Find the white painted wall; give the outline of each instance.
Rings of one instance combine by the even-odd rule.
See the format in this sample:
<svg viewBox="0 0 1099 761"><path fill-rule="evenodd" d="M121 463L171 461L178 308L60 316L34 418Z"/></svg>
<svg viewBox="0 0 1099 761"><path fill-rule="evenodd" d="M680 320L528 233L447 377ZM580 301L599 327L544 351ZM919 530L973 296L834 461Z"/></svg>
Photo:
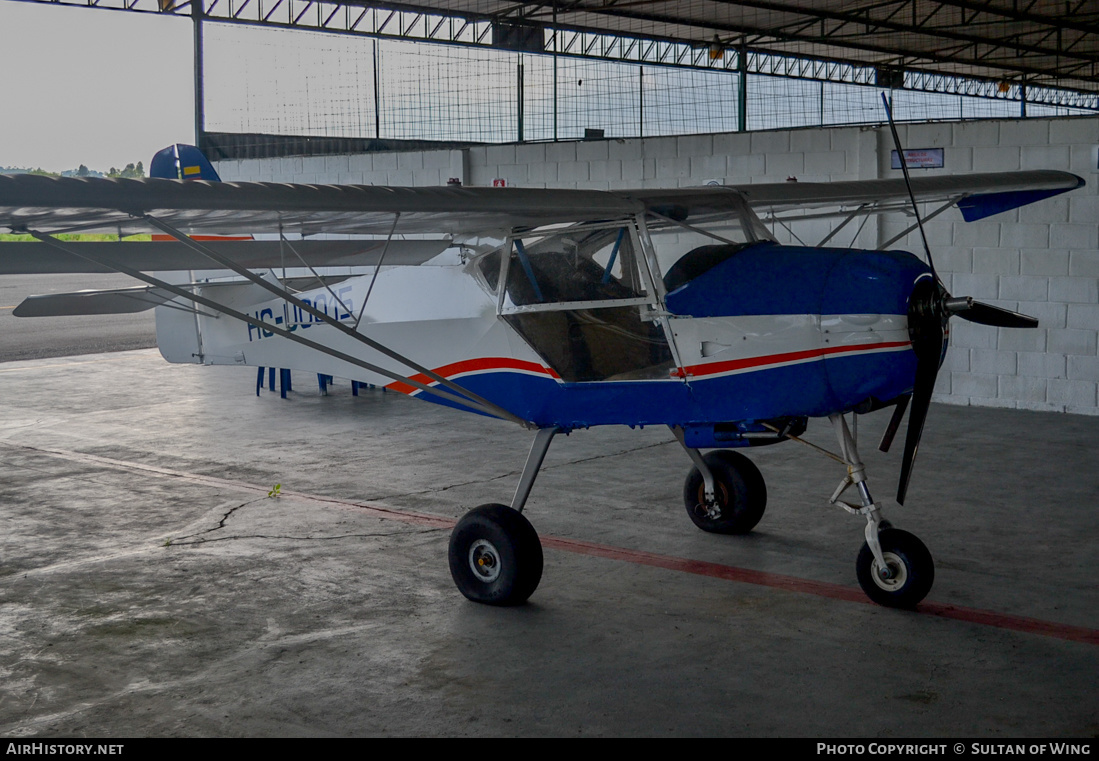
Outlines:
<svg viewBox="0 0 1099 761"><path fill-rule="evenodd" d="M937 267L949 290L1037 316L1042 323L1037 330L1004 330L952 320L951 350L940 376L935 399L941 402L1099 415L1099 117L1062 118L899 125L901 141L908 148L945 147L945 168L917 172L946 174L1024 169L1056 169L1074 172L1088 181L1084 189L975 223L965 223L954 208L929 223L927 229ZM784 181L792 175L805 182L901 176L889 167L891 142L887 129L844 127L654 138L487 146L461 150L218 162L217 168L224 180L431 186L457 176L465 185L488 186L498 177L515 186L608 189L693 186L718 178L729 184ZM871 248L908 225L905 219L882 219L866 226L856 244ZM921 252L918 234L911 234L893 247ZM820 228L794 230L809 244L823 237ZM852 239L841 234L832 245L847 245Z"/></svg>

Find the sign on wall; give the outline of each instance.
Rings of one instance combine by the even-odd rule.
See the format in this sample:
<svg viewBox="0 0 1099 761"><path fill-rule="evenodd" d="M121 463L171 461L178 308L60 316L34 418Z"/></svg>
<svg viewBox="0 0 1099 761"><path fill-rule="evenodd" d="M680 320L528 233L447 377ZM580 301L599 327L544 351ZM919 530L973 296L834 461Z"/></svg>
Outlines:
<svg viewBox="0 0 1099 761"><path fill-rule="evenodd" d="M944 148L927 148L925 149L904 149L905 161L908 168L944 168ZM897 150L891 150L891 169L901 169L899 156Z"/></svg>

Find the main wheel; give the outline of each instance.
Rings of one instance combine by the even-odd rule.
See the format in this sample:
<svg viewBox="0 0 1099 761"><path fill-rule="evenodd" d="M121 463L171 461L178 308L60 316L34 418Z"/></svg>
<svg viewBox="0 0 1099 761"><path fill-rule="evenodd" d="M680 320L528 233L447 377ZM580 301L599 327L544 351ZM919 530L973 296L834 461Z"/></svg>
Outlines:
<svg viewBox="0 0 1099 761"><path fill-rule="evenodd" d="M691 520L704 531L725 534L747 533L757 524L764 514L767 498L765 482L758 469L747 457L731 450L721 450L705 455L704 460L714 476L715 502L711 505L706 505L704 480L698 468L693 468L684 485L684 503Z"/></svg>
<svg viewBox="0 0 1099 761"><path fill-rule="evenodd" d="M867 543L863 544L857 560L857 576L861 587L871 600L883 606L906 608L915 607L929 592L934 582L934 563L931 555L921 540L911 533L895 528L880 529L878 534L883 556L888 569L888 578L883 577L881 567Z"/></svg>
<svg viewBox="0 0 1099 761"><path fill-rule="evenodd" d="M449 565L455 584L464 596L473 601L498 606L518 605L524 603L537 588L543 569L543 553L537 534L527 519L516 510L502 504L486 504L471 510L454 526L449 543Z"/></svg>

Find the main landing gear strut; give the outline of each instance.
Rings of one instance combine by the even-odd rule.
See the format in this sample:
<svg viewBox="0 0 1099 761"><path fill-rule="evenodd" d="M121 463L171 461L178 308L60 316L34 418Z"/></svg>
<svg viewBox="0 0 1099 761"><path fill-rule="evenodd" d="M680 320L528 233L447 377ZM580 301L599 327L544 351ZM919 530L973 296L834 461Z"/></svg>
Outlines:
<svg viewBox="0 0 1099 761"><path fill-rule="evenodd" d="M464 596L473 601L498 606L509 606L523 604L537 588L543 569L543 553L537 534L522 512L549 446L559 429L543 428L538 430L510 507L502 504L484 504L470 511L457 523L451 534L448 556L451 573L457 587Z"/></svg>

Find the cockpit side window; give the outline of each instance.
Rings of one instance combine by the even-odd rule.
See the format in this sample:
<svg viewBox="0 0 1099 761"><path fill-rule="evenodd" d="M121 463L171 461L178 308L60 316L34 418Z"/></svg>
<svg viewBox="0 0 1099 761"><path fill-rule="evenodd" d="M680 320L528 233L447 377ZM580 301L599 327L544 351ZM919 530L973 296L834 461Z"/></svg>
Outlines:
<svg viewBox="0 0 1099 761"><path fill-rule="evenodd" d="M591 259L557 251L548 251L529 256L529 273L518 254L514 254L508 274L508 296L516 306L544 303L615 300L635 297L640 295L613 277L604 281L604 268Z"/></svg>
<svg viewBox="0 0 1099 761"><path fill-rule="evenodd" d="M526 240L519 238L514 240L508 264L507 295L512 306L521 306L586 301L615 300L645 296L636 267L632 241L625 228L599 228L580 235L545 235ZM496 293L500 271L501 251L495 251L479 260L480 272L489 288Z"/></svg>

